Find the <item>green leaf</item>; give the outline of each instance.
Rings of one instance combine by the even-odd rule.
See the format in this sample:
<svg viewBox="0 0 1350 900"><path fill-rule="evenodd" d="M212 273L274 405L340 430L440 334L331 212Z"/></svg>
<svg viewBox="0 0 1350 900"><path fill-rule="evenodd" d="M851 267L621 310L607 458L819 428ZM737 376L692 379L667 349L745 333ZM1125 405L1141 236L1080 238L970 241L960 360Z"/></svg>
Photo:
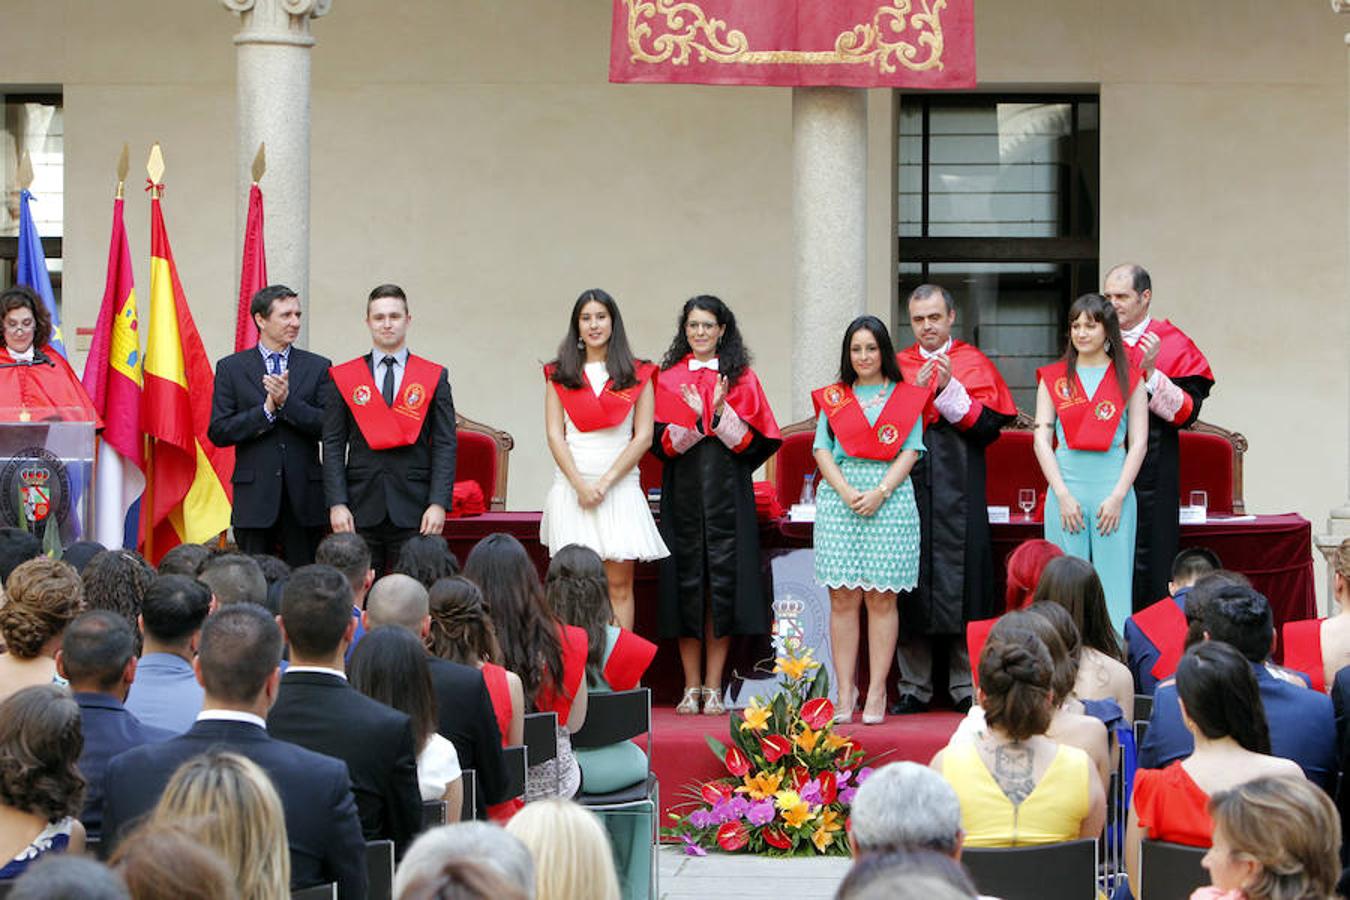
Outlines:
<svg viewBox="0 0 1350 900"><path fill-rule="evenodd" d="M811 684L807 699L815 699L827 696L829 691L829 678L824 666L820 666L817 670L816 674Z"/></svg>
<svg viewBox="0 0 1350 900"><path fill-rule="evenodd" d="M711 735L705 735L705 739L709 747L719 761L725 760L726 750L726 746Z"/></svg>
<svg viewBox="0 0 1350 900"><path fill-rule="evenodd" d="M45 555L52 559L61 560L63 551L59 531L54 514L49 514L45 520L42 538L42 544Z"/></svg>

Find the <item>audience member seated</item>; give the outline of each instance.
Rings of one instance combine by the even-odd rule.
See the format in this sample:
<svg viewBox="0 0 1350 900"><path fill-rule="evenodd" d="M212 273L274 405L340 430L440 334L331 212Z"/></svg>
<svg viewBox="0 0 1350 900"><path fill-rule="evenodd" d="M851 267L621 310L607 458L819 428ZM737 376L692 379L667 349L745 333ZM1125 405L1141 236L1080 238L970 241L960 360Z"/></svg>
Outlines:
<svg viewBox="0 0 1350 900"><path fill-rule="evenodd" d="M428 653L428 662L437 704L437 732L454 744L461 768L475 770L478 796L477 811L485 815L487 805L504 801L507 788L505 764L502 754L502 738L483 674L475 668L432 656ZM430 619L427 589L407 575L392 574L375 581L368 596L363 622L368 631L383 625L398 625L424 641L430 629Z"/></svg>
<svg viewBox="0 0 1350 900"><path fill-rule="evenodd" d="M1286 622L1283 628L1284 648L1283 660L1286 666L1308 675L1315 690L1327 690L1337 682L1337 676L1340 671L1350 665L1350 538L1345 538L1329 560L1333 575L1333 593L1338 612L1327 619Z"/></svg>
<svg viewBox="0 0 1350 900"><path fill-rule="evenodd" d="M429 590L430 628L426 640L430 653L436 657L479 669L487 686L504 746L523 744L524 693L520 677L499 664L502 655L493 624L478 586L462 575L439 579Z"/></svg>
<svg viewBox="0 0 1350 900"><path fill-rule="evenodd" d="M404 542L392 571L412 577L428 589L439 579L459 574L460 568L458 560L440 534L428 535L415 535Z"/></svg>
<svg viewBox="0 0 1350 900"><path fill-rule="evenodd" d="M188 759L174 774L149 819L149 826L177 830L218 854L226 864L243 898L287 898L291 879L287 835L282 802L266 773L250 760L236 753L211 752Z"/></svg>
<svg viewBox="0 0 1350 900"><path fill-rule="evenodd" d="M263 573L267 589L267 599L264 607L275 613L279 612L282 594L286 583L291 573L291 567L283 560L268 554L259 553L249 555L259 566Z"/></svg>
<svg viewBox="0 0 1350 900"><path fill-rule="evenodd" d="M334 567L346 577L352 590L353 600L353 615L358 623L346 655L349 661L352 652L364 634L362 615L368 593L375 579L375 573L371 565L370 549L364 538L354 532L330 533L321 541L316 551L316 562Z"/></svg>
<svg viewBox="0 0 1350 900"><path fill-rule="evenodd" d="M105 610L83 613L66 629L56 661L58 671L67 681L80 710L83 739L83 748L77 767L88 783L83 811L79 818L89 835L99 836L102 825L102 779L108 763L113 757L130 748L172 737L175 732L145 725L123 706L128 689L136 677L137 663L133 631L119 615Z"/></svg>
<svg viewBox="0 0 1350 900"><path fill-rule="evenodd" d="M119 876L94 859L68 854L46 856L28 869L23 876L14 881L6 900L131 900L132 896ZM136 900L141 900L143 894L136 894ZM187 893L187 900L194 899Z"/></svg>
<svg viewBox="0 0 1350 900"><path fill-rule="evenodd" d="M26 530L13 527L0 527L0 584L7 584L11 573L22 563L35 558L42 554L42 546L38 537Z"/></svg>
<svg viewBox="0 0 1350 900"><path fill-rule="evenodd" d="M439 870L421 876L409 882L400 895L400 900L444 900L449 897L458 900L525 900L526 895L511 884L487 863L466 859L453 859L443 864Z"/></svg>
<svg viewBox="0 0 1350 900"><path fill-rule="evenodd" d="M203 565L213 556L212 550L200 544L180 544L167 551L160 561L157 570L159 575L183 575L195 578Z"/></svg>
<svg viewBox="0 0 1350 900"><path fill-rule="evenodd" d="M0 658L0 701L26 686L49 684L58 681L54 657L64 630L83 610L83 592L80 579L74 568L65 563L40 556L18 565L6 581L7 601L0 608L0 633L7 651Z"/></svg>
<svg viewBox="0 0 1350 900"><path fill-rule="evenodd" d="M129 625L139 644L138 620L147 588L156 576L156 571L141 555L133 551L118 549L103 551L92 558L81 573L84 590L85 608L91 610L106 610L121 616Z"/></svg>
<svg viewBox="0 0 1350 900"><path fill-rule="evenodd" d="M1019 544L1009 555L1006 562L1005 612L1022 610L1032 602L1032 598L1045 566L1052 560L1064 556L1063 552L1057 545L1042 539L1030 539ZM998 618L987 619L968 622L966 628L967 651L973 667L972 674L974 683L978 685L978 662L989 633Z"/></svg>
<svg viewBox="0 0 1350 900"><path fill-rule="evenodd" d="M568 800L553 798L527 804L506 827L506 831L518 838L529 850L535 862L535 900L618 900L621 896L606 832L595 814Z"/></svg>
<svg viewBox="0 0 1350 900"><path fill-rule="evenodd" d="M1237 650L1219 641L1206 641L1189 648L1178 665L1175 681L1181 717L1194 742L1194 752L1184 760L1171 762L1165 769L1142 769L1136 772L1126 835L1126 860L1132 884L1138 884L1138 856L1141 839L1149 839L1202 847L1209 847L1214 829L1207 808L1211 795L1258 777L1304 777L1294 762L1270 755L1270 737L1255 676L1246 660Z"/></svg>
<svg viewBox="0 0 1350 900"><path fill-rule="evenodd" d="M252 603L267 609L267 584L260 566L251 557L237 553L226 553L209 558L202 566L196 577L211 589L216 610L235 603ZM268 610L275 614L278 610Z"/></svg>
<svg viewBox="0 0 1350 900"><path fill-rule="evenodd" d="M929 850L959 860L964 839L959 798L949 783L932 769L913 762L904 761L885 765L875 770L857 791L851 804L849 839L850 849L855 857L896 851Z"/></svg>
<svg viewBox="0 0 1350 900"><path fill-rule="evenodd" d="M210 608L211 590L193 577L182 575L158 575L145 591L139 622L143 646L135 682L131 685L125 705L143 724L181 734L192 727L202 707L204 692L192 668L202 627Z"/></svg>
<svg viewBox="0 0 1350 900"><path fill-rule="evenodd" d="M86 783L76 766L83 744L79 708L62 687L49 684L22 688L0 703L0 845L13 855L0 866L0 880L16 879L35 861L48 854L84 851L85 831L76 818L83 805Z"/></svg>
<svg viewBox="0 0 1350 900"><path fill-rule="evenodd" d="M290 665L282 677L276 701L267 716L267 731L274 737L345 762L366 840L391 839L399 856L421 828L421 799L418 789L416 725L407 715L369 698L349 684L342 663L355 626L348 580L333 567L316 564L298 568L286 584L280 616L284 636L290 647Z"/></svg>
<svg viewBox="0 0 1350 900"><path fill-rule="evenodd" d="M528 848L517 838L498 826L484 822L472 821L437 827L422 834L411 846L398 867L394 882L394 900L414 900L424 895L413 893L413 886L435 877L452 866L464 861L484 863L503 879L519 897L530 900L535 896L535 863ZM497 895L493 900L513 900L512 894Z"/></svg>
<svg viewBox="0 0 1350 900"><path fill-rule="evenodd" d="M866 855L856 860L834 895L836 900L966 900L979 897L969 875L958 861L947 854L918 848L883 851Z"/></svg>
<svg viewBox="0 0 1350 900"><path fill-rule="evenodd" d="M362 694L405 714L411 721L414 745L417 749L416 769L421 801L446 801L448 821L457 821L462 803L461 770L454 745L436 732L437 708L424 645L407 629L391 625L377 628L370 632L352 655L348 670L352 686Z"/></svg>
<svg viewBox="0 0 1350 900"><path fill-rule="evenodd" d="M115 872L124 880L134 900L254 900L236 889L235 875L220 854L179 828L141 826L120 844L110 860ZM284 900L285 894L277 896L277 900Z"/></svg>
<svg viewBox="0 0 1350 900"><path fill-rule="evenodd" d="M1188 548L1180 552L1173 561L1168 595L1126 619L1124 627L1127 663L1133 677L1136 693L1152 696L1160 682L1172 676L1184 648L1187 625L1185 614L1186 599L1196 581L1220 568L1220 562L1213 552L1203 548Z"/></svg>
<svg viewBox="0 0 1350 900"><path fill-rule="evenodd" d="M1088 704L1094 701L1113 701L1126 720L1133 721L1134 689L1133 678L1124 663L1119 641L1108 614L1102 584L1092 564L1078 557L1064 556L1047 563L1033 597L1033 603L1048 602L1060 605L1070 614L1080 636L1082 649L1075 688L1076 697ZM1103 711L1101 707L1089 707L1090 713L1105 719L1115 719L1115 711Z"/></svg>
<svg viewBox="0 0 1350 900"><path fill-rule="evenodd" d="M955 743L938 753L930 764L951 783L960 800L966 847L1000 847L1055 843L1100 834L1105 818L1105 793L1086 752L1051 740L1045 734L1053 718L1053 663L1047 646L1031 631L1001 625L991 634L978 663L980 679L976 700L984 710L986 726L973 741Z"/></svg>
<svg viewBox="0 0 1350 900"><path fill-rule="evenodd" d="M1210 875L1212 886L1193 893L1191 900L1326 900L1332 896L1340 873L1338 853L1340 843L1335 810L1325 794L1302 779L1268 778L1255 779L1214 795L1209 810L1215 826L1213 843L1203 862Z"/></svg>
<svg viewBox="0 0 1350 900"><path fill-rule="evenodd" d="M1267 662L1274 640L1272 613L1267 599L1252 588L1211 576L1198 582L1188 599L1188 607L1195 605L1199 609L1204 639L1228 642L1248 660L1256 678L1265 716L1269 726L1272 754L1297 762L1309 779L1330 792L1337 776L1335 721L1329 697L1280 678ZM1181 717L1175 683L1164 683L1157 688L1148 730L1139 750L1140 768L1161 768L1194 752L1193 740Z"/></svg>
<svg viewBox="0 0 1350 900"><path fill-rule="evenodd" d="M191 731L167 741L135 748L113 759L104 778L104 845L115 848L130 823L153 808L176 769L188 759L211 750L227 750L247 757L267 772L282 801L290 852L292 889L337 881L342 900L364 900L367 884L364 841L346 767L340 761L273 738L266 731L264 718L276 697L280 681L281 633L276 621L259 606L236 603L210 616L204 624L195 668L205 689L204 707Z"/></svg>
<svg viewBox="0 0 1350 900"><path fill-rule="evenodd" d="M82 575L85 568L92 558L107 549L101 543L91 540L78 540L65 547L62 552L61 559L74 567Z"/></svg>
<svg viewBox="0 0 1350 900"><path fill-rule="evenodd" d="M557 796L570 797L576 794L582 777L571 748L570 735L584 724L586 709L585 663L588 650L585 631L560 622L548 607L537 572L523 546L511 535L494 532L477 543L466 561L465 576L480 585L502 649L504 666L521 677L528 711L555 712L558 718L556 759L531 768L527 780L527 801L553 795L553 784L558 784Z"/></svg>

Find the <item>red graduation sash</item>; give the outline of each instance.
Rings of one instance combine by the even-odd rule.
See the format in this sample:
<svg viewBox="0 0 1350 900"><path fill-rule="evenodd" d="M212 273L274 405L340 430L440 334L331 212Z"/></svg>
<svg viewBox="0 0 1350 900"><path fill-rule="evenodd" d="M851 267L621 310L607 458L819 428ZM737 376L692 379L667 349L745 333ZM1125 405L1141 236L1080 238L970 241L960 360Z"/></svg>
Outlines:
<svg viewBox="0 0 1350 900"><path fill-rule="evenodd" d="M1174 675L1180 659L1183 654L1187 625L1184 613L1173 598L1165 597L1131 616L1134 622L1158 651L1158 656L1150 670L1151 674L1160 681Z"/></svg>
<svg viewBox="0 0 1350 900"><path fill-rule="evenodd" d="M966 630L966 640L972 675L972 682L974 687L978 688L980 659L984 646L993 627L997 622L999 618L974 620L967 623Z"/></svg>
<svg viewBox="0 0 1350 900"><path fill-rule="evenodd" d="M1160 340L1159 351L1155 361L1156 368L1170 379L1198 377L1214 382L1215 378L1205 356L1187 335L1167 320L1152 319L1144 332L1155 334ZM1137 344L1127 348L1131 364L1137 367L1142 360L1142 351Z"/></svg>
<svg viewBox="0 0 1350 900"><path fill-rule="evenodd" d="M704 368L692 372L688 366L689 354L670 368L662 370L656 375L655 390L655 420L694 429L698 423L698 418L681 396L681 384L692 384L699 392L703 402L703 430L705 434L711 434L712 397L720 372ZM747 368L729 388L726 401L741 419L763 437L772 440L779 440L781 436L776 420L762 388L753 371Z"/></svg>
<svg viewBox="0 0 1350 900"><path fill-rule="evenodd" d="M635 368L636 383L624 389L616 389L611 378L597 397L584 374L581 387L571 389L551 380L555 367L551 364L544 366L545 378L551 383L573 423L580 431L588 432L615 427L623 421L635 404L645 384L658 370L652 363L638 362Z"/></svg>
<svg viewBox="0 0 1350 900"><path fill-rule="evenodd" d="M637 687L642 676L653 661L658 648L655 644L626 629L620 629L616 642L604 664L603 675L605 681L613 691L623 691L632 689Z"/></svg>
<svg viewBox="0 0 1350 900"><path fill-rule="evenodd" d="M947 353L951 363L951 373L965 388L970 398L1001 414L1017 415L1015 402L1001 374L991 361L978 349L972 345L953 339ZM895 354L906 382L915 383L920 369L925 361L917 343Z"/></svg>
<svg viewBox="0 0 1350 900"><path fill-rule="evenodd" d="M586 633L582 628L558 623L558 631L561 647L561 659L563 667L563 684L560 689L547 678L537 691L534 704L537 711L557 713L560 725L565 725L573 703L585 675L585 668L588 651L588 641Z"/></svg>
<svg viewBox="0 0 1350 900"><path fill-rule="evenodd" d="M851 457L887 461L895 458L919 416L923 413L931 397L930 389L903 382L894 386L875 423L869 423L853 390L840 382L812 392L813 405L817 412L825 412L830 427L845 452Z"/></svg>
<svg viewBox="0 0 1350 900"><path fill-rule="evenodd" d="M400 390L392 407L384 403L380 388L375 385L368 357L360 357L330 368L330 375L368 445L375 451L410 445L416 442L423 426L431 400L443 369L435 363L409 353Z"/></svg>
<svg viewBox="0 0 1350 900"><path fill-rule="evenodd" d="M1037 370L1038 379L1046 384L1056 408L1068 446L1076 450L1103 451L1109 450L1120 421L1125 412L1125 404L1113 368L1110 364L1092 397L1088 398L1076 373L1071 385L1067 376L1067 363L1061 360ZM1132 393L1140 378L1139 370L1131 364L1129 374L1129 388Z"/></svg>
<svg viewBox="0 0 1350 900"><path fill-rule="evenodd" d="M1320 692L1326 691L1324 663L1320 638L1321 619L1313 619L1284 623L1282 630L1284 646L1283 665L1308 675L1313 689Z"/></svg>

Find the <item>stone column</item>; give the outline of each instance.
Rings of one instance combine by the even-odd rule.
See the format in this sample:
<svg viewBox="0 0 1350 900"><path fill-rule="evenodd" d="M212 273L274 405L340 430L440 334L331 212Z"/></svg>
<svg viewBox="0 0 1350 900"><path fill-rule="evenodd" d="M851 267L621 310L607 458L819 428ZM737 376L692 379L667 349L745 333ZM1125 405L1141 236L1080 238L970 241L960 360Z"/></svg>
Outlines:
<svg viewBox="0 0 1350 900"><path fill-rule="evenodd" d="M310 20L329 12L333 0L220 0L227 9L239 15L242 27L233 40L237 48L236 219L236 286L251 177L251 164L260 142L266 143L267 172L261 183L265 200L265 233L269 280L286 284L298 292L307 307L309 271L310 109L311 49L316 42L310 32ZM299 343L307 341L307 328L303 323Z"/></svg>
<svg viewBox="0 0 1350 900"><path fill-rule="evenodd" d="M845 326L866 308L867 119L865 91L855 88L794 88L793 93L793 194L795 291L792 372L792 421L804 418L811 413L810 391L831 381L837 374L840 343Z"/></svg>
<svg viewBox="0 0 1350 900"><path fill-rule="evenodd" d="M1350 498L1346 498L1342 505L1331 510L1325 534L1316 535L1314 539L1316 545L1328 562L1326 589L1325 593L1327 612L1334 612L1333 573L1331 567L1331 554L1350 533ZM1350 0L1331 0L1332 10L1338 13L1350 13ZM1350 482L1350 433L1347 437L1347 481ZM1347 166L1350 170L1350 141L1347 141ZM1350 220L1350 196L1347 196L1347 219ZM1344 38L1348 49L1350 49L1350 33Z"/></svg>

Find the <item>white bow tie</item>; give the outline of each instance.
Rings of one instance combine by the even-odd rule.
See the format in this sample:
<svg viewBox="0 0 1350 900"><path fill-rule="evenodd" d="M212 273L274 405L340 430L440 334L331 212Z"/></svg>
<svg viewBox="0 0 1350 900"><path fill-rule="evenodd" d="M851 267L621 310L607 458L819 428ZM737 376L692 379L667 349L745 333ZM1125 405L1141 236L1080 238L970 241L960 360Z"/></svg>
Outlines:
<svg viewBox="0 0 1350 900"><path fill-rule="evenodd" d="M688 365L690 371L697 371L701 369L708 369L714 371L720 371L718 357L704 362L691 357L689 360Z"/></svg>

